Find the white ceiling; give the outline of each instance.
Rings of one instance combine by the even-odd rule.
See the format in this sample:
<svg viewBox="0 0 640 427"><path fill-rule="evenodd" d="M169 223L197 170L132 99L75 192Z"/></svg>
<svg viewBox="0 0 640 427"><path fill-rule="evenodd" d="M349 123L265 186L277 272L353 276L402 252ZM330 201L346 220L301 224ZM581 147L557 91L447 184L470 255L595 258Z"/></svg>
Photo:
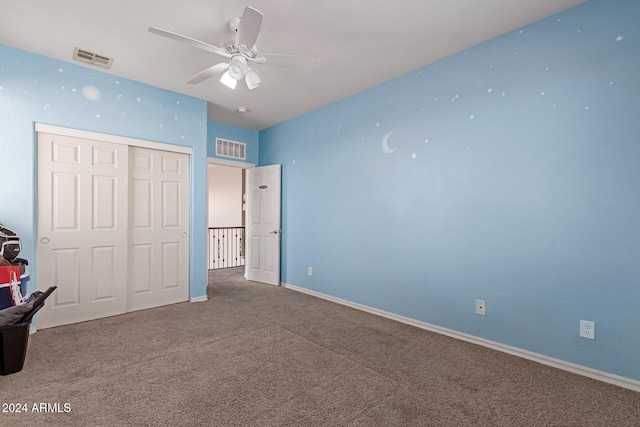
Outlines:
<svg viewBox="0 0 640 427"><path fill-rule="evenodd" d="M0 0L0 43L9 46L70 62L75 46L115 59L111 68L105 72L209 101L209 119L255 130L260 130L374 86L497 36L579 4L586 0L394 0L251 0L247 3L231 0ZM278 53L317 57L321 60L320 68L314 71L273 67L267 64L255 66L263 85L250 91L242 81L233 91L214 77L194 86L184 82L200 71L221 61L220 56L147 32L149 26L159 27L216 45L229 38L228 19L242 14L245 4L254 7L264 14L262 29L256 44L259 53ZM239 106L249 110L242 114L237 112Z"/></svg>

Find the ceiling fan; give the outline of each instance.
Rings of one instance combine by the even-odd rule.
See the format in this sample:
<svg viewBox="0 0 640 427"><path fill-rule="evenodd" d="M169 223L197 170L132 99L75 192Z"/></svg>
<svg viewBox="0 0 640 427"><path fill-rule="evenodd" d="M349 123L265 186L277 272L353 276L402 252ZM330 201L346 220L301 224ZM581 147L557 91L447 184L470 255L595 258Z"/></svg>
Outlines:
<svg viewBox="0 0 640 427"><path fill-rule="evenodd" d="M202 49L226 58L228 61L216 64L200 72L186 81L190 84L197 84L217 74L223 73L220 81L231 89L235 89L237 81L244 79L249 89L254 89L261 84L261 80L253 67L258 64L266 64L278 66L295 66L313 69L319 66L319 58L280 54L264 54L258 55L255 44L260 32L263 16L261 12L251 7L246 6L241 17L233 17L229 22L230 29L235 33L235 37L227 42L221 47L215 46L208 43L152 26L148 28L149 32L165 37Z"/></svg>

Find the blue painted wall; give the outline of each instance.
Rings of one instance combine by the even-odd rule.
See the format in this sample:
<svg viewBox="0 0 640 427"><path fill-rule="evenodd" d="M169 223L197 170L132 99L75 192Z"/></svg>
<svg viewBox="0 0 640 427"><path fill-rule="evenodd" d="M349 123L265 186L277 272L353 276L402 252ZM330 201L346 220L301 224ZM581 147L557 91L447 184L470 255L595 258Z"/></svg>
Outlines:
<svg viewBox="0 0 640 427"><path fill-rule="evenodd" d="M215 155L215 146L216 138L221 138L237 142L241 142L246 144L246 158L244 162L258 165L259 145L258 140L259 134L257 131L217 122L209 120L207 129L208 141L208 157L217 158L225 160L242 161L242 160L219 156Z"/></svg>
<svg viewBox="0 0 640 427"><path fill-rule="evenodd" d="M35 200L35 168L36 150L34 123L42 123L184 146L193 148L191 159L191 235L190 296L195 297L206 295L207 275L206 248L207 210L207 102L82 67L0 45L0 169L5 178L0 191L0 221L20 234L23 242L22 257L30 261L30 293L37 287L35 256Z"/></svg>
<svg viewBox="0 0 640 427"><path fill-rule="evenodd" d="M282 278L284 282L451 329L640 381L640 120L640 3L635 0L591 0L583 5L492 40L354 96L260 132L260 164L283 164L283 219ZM597 322L595 342L578 337L580 318ZM485 299L487 316L475 315L474 299ZM307 276L307 266L313 266L313 277Z"/></svg>

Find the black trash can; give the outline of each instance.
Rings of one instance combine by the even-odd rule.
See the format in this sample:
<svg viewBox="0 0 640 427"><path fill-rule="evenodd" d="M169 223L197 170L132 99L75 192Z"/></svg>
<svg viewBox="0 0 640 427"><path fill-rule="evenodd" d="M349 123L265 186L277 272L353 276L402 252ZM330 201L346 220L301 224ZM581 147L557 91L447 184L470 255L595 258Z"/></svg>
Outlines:
<svg viewBox="0 0 640 427"><path fill-rule="evenodd" d="M21 371L23 367L26 355L29 336L31 319L29 321L0 327L0 375L9 375Z"/></svg>
<svg viewBox="0 0 640 427"><path fill-rule="evenodd" d="M57 287L55 285L49 287L45 292L34 292L29 298L28 303L24 306L25 310L21 310L22 307L13 307L5 309L13 311L8 316L4 316L3 326L0 326L0 375L8 375L21 371L23 367L26 355L31 323L33 317L44 305L45 301ZM8 313L1 313L4 315Z"/></svg>

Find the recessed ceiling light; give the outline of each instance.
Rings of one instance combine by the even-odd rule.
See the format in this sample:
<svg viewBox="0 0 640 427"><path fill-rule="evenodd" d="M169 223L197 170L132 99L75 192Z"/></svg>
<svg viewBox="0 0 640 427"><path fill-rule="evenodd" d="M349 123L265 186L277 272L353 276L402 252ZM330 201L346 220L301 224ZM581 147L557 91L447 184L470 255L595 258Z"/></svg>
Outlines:
<svg viewBox="0 0 640 427"><path fill-rule="evenodd" d="M245 107L238 107L237 110L237 112L241 113L245 113L249 110Z"/></svg>

